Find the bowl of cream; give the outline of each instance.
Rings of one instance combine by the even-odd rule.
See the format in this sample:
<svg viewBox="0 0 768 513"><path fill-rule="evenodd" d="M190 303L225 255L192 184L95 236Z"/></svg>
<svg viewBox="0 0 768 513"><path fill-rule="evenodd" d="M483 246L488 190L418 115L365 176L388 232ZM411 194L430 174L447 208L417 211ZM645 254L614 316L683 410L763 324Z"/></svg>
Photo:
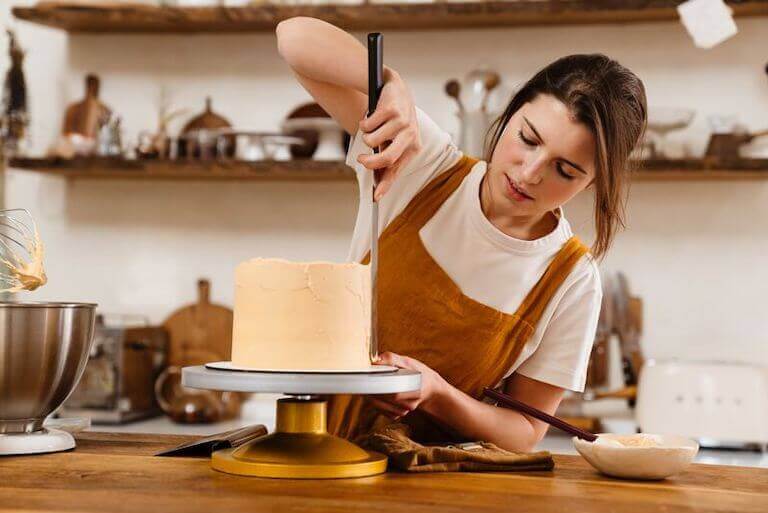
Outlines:
<svg viewBox="0 0 768 513"><path fill-rule="evenodd" d="M668 478L681 472L689 466L698 452L699 446L695 441L680 436L647 434L622 435L606 433L598 435L597 441L591 442L573 437L573 443L575 448L584 459L600 472L609 476L628 479L657 480Z"/></svg>

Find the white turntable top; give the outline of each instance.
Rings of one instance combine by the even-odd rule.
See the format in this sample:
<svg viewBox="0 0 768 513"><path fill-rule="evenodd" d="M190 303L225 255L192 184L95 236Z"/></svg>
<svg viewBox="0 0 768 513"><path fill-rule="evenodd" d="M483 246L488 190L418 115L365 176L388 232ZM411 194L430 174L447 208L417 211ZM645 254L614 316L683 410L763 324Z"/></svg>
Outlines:
<svg viewBox="0 0 768 513"><path fill-rule="evenodd" d="M421 373L405 369L398 369L387 372L363 373L342 373L336 372L320 373L258 372L250 371L211 369L204 366L193 366L182 369L182 384L187 387L226 391L276 393L293 395L334 394L387 394L418 390L421 385Z"/></svg>

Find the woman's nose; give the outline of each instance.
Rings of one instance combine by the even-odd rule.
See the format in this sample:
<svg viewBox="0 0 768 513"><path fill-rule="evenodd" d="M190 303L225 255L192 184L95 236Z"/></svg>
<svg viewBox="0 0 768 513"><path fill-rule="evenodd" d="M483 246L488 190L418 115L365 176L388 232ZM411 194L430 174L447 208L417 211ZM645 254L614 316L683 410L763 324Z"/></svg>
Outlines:
<svg viewBox="0 0 768 513"><path fill-rule="evenodd" d="M545 169L545 165L546 159L544 155L538 154L528 159L523 166L521 176L521 180L525 183L533 185L536 185L541 182Z"/></svg>

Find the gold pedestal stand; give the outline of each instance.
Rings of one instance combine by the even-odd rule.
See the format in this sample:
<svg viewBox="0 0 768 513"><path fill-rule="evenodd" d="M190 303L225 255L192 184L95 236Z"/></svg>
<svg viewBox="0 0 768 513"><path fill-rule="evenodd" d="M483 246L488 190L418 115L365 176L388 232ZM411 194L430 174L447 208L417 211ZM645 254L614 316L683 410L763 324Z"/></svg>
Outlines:
<svg viewBox="0 0 768 513"><path fill-rule="evenodd" d="M316 479L362 477L386 472L387 460L384 455L366 451L346 440L329 434L326 429L326 401L312 396L298 396L278 400L275 432L236 448L217 451L212 454L212 469L232 474L274 478L311 478Z"/></svg>

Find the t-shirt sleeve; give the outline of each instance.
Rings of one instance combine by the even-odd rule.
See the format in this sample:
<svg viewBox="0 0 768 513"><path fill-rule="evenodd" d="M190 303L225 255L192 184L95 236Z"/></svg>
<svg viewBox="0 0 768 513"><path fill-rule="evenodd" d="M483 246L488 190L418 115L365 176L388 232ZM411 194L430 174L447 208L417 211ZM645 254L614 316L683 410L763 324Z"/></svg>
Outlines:
<svg viewBox="0 0 768 513"><path fill-rule="evenodd" d="M379 233L383 230L407 205L420 190L434 177L447 170L459 160L461 153L453 143L450 135L436 124L426 113L417 108L416 112L420 135L421 149L400 171L397 178L387 193L379 202ZM352 139L347 153L346 164L355 170L359 187L359 208L350 251L350 260L360 259L370 246L370 209L372 200L371 195L373 180L372 172L356 161L360 154L372 154L372 149L367 146L363 140L363 133L359 130Z"/></svg>
<svg viewBox="0 0 768 513"><path fill-rule="evenodd" d="M590 258L589 271L572 284L558 303L548 323L544 326L540 342L537 348L529 358L518 367L517 372L527 377L566 389L580 392L584 390L589 359L595 336L602 299L602 289L598 269Z"/></svg>
<svg viewBox="0 0 768 513"><path fill-rule="evenodd" d="M416 113L422 147L400 171L397 178L388 192L382 199L379 206L381 215L388 213L397 215L419 190L433 178L456 163L461 155L448 133L437 125L426 113L417 108ZM367 146L363 140L363 133L359 130L352 139L346 158L347 165L355 169L362 196L369 196L372 185L372 173L356 161L360 154L372 154L372 149Z"/></svg>

